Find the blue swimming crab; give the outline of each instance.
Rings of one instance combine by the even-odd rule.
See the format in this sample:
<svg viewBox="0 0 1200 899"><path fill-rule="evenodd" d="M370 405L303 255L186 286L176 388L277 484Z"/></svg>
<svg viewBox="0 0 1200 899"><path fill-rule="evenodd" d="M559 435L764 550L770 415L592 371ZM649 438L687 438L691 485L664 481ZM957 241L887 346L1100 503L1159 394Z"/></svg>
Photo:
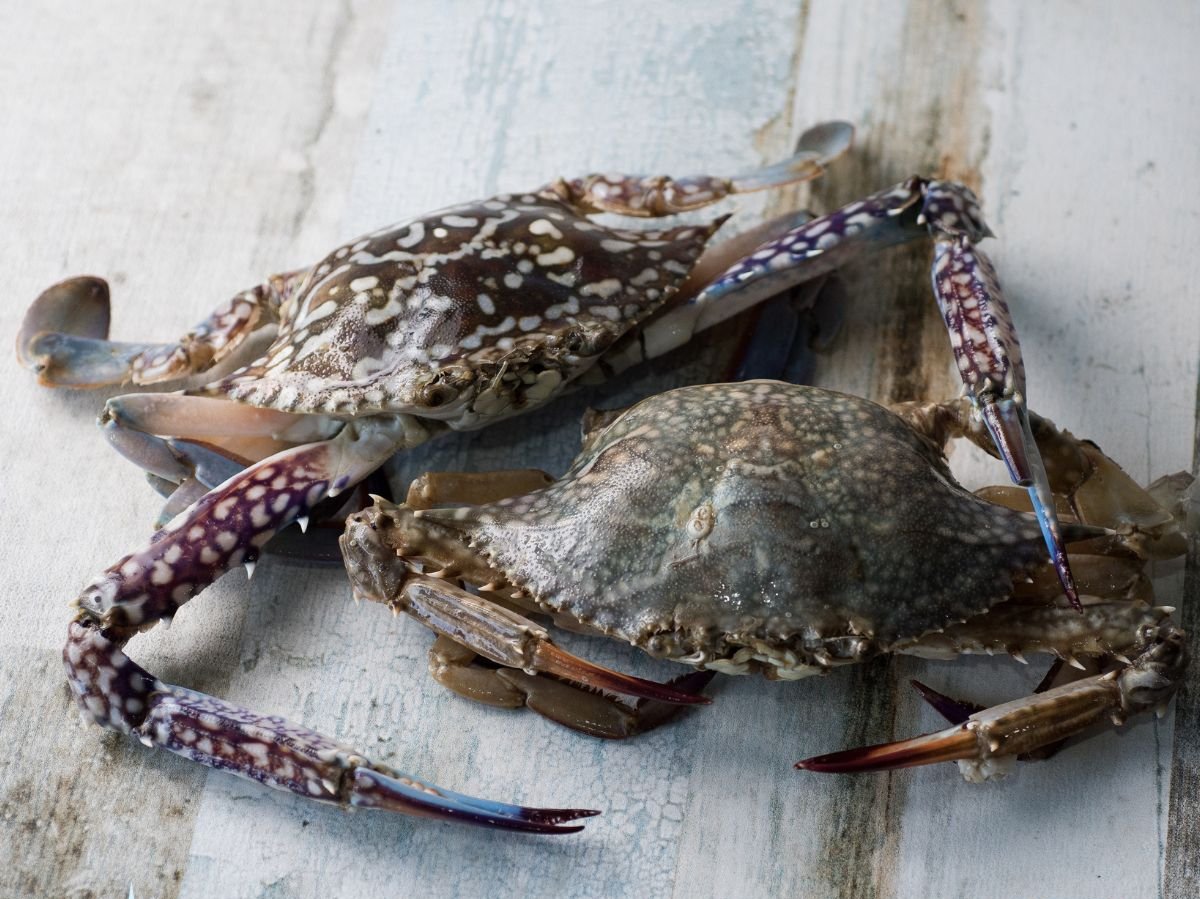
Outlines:
<svg viewBox="0 0 1200 899"><path fill-rule="evenodd" d="M234 297L174 344L116 343L108 340L108 287L99 278L77 277L48 288L30 309L18 338L18 358L49 385L152 384L226 371L178 392L131 394L109 400L101 419L112 445L143 468L169 500L151 542L107 568L78 598L63 659L86 718L191 758L325 801L390 808L527 830L557 832L583 811L530 809L473 799L412 780L301 728L162 683L129 660L122 648L133 635L166 619L216 578L239 565L251 570L267 542L294 523L304 530L314 510L363 481L392 456L447 431L478 428L547 403L577 382L613 374L673 348L769 297L824 278L859 252L921 237L934 243L932 281L971 408L1031 502L1065 597L1079 607L1050 483L1031 430L1019 346L991 264L977 243L989 234L973 193L961 184L916 177L821 217L791 212L710 247L709 240L725 218L655 230L610 227L591 218L597 212L647 218L697 210L725 197L811 178L848 147L852 128L831 122L807 131L791 160L733 178L602 175L556 180L539 189L450 207L348 242L311 267L280 274ZM658 685L598 669L553 649L541 649L540 671L641 697L654 704L698 702L690 684ZM272 329L275 336L257 358L239 359L252 334Z"/></svg>
<svg viewBox="0 0 1200 899"><path fill-rule="evenodd" d="M931 736L805 760L799 767L822 771L870 770L958 760L968 780L1004 774L1015 759L1094 725L1162 707L1178 686L1187 660L1187 646L1167 607L1153 605L1144 562L1184 552L1186 475L1173 476L1144 491L1098 448L1034 415L1031 428L1044 457L1081 589L1082 614L1074 609L1048 566L1040 529L1025 494L1006 487L971 494L956 483L942 453L950 438L964 438L995 451L968 399L883 407L851 395L761 380L680 388L585 422L583 449L561 479L526 471L472 475L432 472L414 482L402 506L381 498L348 521L341 544L355 595L409 614L439 635L429 657L434 678L464 696L500 707L527 707L594 737L623 738L663 723L680 698L656 695L564 657L538 619L625 642L700 671L671 683L695 691L714 673L795 680L890 652L945 659L966 653L1049 653L1090 674L991 710L975 709L923 689L954 726ZM608 695L614 690L643 698L633 707Z"/></svg>

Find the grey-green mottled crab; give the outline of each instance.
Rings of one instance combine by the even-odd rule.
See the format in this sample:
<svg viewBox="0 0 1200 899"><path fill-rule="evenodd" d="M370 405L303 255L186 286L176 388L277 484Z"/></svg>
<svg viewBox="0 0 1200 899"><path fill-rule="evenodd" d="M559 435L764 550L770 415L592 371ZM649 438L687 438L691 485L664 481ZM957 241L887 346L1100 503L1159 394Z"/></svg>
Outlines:
<svg viewBox="0 0 1200 899"><path fill-rule="evenodd" d="M812 770L849 771L958 760L969 780L1003 773L1015 758L1110 718L1114 721L1164 705L1179 684L1188 650L1168 608L1154 606L1144 563L1184 551L1183 522L1096 448L1035 417L1034 428L1058 502L1082 595L1082 614L1071 607L1046 561L1039 525L1023 495L1000 487L975 496L956 484L941 452L951 436L991 445L966 400L885 408L855 397L777 382L754 381L680 388L589 422L578 459L558 481L526 471L477 477L431 473L415 483L404 506L381 500L349 520L342 547L356 595L412 615L438 634L430 667L437 680L469 698L507 707L529 706L556 721L600 737L624 737L661 723L670 709L654 701L629 706L597 691L624 689L605 672L566 674L593 690L566 685L549 632L528 616L548 615L558 624L628 642L655 656L711 672L797 679L889 652L948 659L963 653L1049 653L1093 674L1007 705L977 712L934 695L935 703L956 721L947 731L910 741L811 759L799 764ZM1175 510L1190 479L1185 476L1156 484L1154 493ZM695 690L704 677L691 674L673 685ZM465 501L474 505L436 509L429 504Z"/></svg>
<svg viewBox="0 0 1200 899"><path fill-rule="evenodd" d="M18 358L49 385L151 384L234 369L178 392L124 395L108 401L102 419L107 437L170 498L150 543L117 561L81 592L63 656L68 677L87 718L190 758L324 801L394 809L525 830L560 833L581 810L539 810L477 800L419 783L308 730L163 683L133 663L122 651L130 637L164 620L219 576L241 565L251 569L266 544L292 523L304 528L315 506L361 482L394 455L447 431L477 428L549 402L575 382L621 370L686 343L693 335L796 285L818 282L858 253L916 238L933 242L932 281L969 402L1005 460L1014 481L1028 489L1065 596L1078 603L1046 472L1032 436L1019 346L992 266L976 244L989 235L973 193L962 185L916 177L821 217L792 212L710 247L709 239L724 219L657 230L614 229L592 218L598 211L646 218L700 209L722 198L813 177L848 147L852 128L832 122L806 132L793 159L734 178L600 175L554 181L533 192L497 196L431 213L344 244L313 266L276 276L233 298L177 342L162 345L108 341L108 287L99 278L75 278L51 287L31 306L17 341ZM538 670L660 702L699 702L688 686L658 685L595 668L552 648L543 648ZM269 345L256 359L238 359L251 334L275 329ZM700 509L692 530L707 527Z"/></svg>

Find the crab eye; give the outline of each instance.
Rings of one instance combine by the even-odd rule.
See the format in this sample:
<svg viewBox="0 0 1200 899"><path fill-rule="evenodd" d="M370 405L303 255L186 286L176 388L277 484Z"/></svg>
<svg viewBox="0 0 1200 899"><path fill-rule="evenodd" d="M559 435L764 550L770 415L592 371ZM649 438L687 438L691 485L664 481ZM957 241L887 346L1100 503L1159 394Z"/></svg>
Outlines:
<svg viewBox="0 0 1200 899"><path fill-rule="evenodd" d="M444 405L454 399L457 394L455 390L446 385L439 384L428 387L424 392L422 399L425 406L429 408L436 408Z"/></svg>
<svg viewBox="0 0 1200 899"><path fill-rule="evenodd" d="M687 532L692 539L698 541L704 539L711 533L716 521L716 512L710 503L705 503L694 509L686 525Z"/></svg>

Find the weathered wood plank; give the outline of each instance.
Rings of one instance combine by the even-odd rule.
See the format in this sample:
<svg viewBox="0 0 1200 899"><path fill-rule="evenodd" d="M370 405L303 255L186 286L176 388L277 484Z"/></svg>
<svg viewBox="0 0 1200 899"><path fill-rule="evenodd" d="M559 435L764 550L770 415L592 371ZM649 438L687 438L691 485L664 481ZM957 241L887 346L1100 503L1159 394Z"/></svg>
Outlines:
<svg viewBox="0 0 1200 899"><path fill-rule="evenodd" d="M989 41L981 65L991 123L989 152L982 167L985 204L996 232L995 257L1015 306L1029 368L1031 404L1075 431L1092 437L1142 481L1190 466L1200 310L1182 297L1197 275L1195 260L1180 258L1176 222L1186 230L1197 225L1186 196L1197 182L1194 142L1169 124L1176 112L1171 88L1188 68L1197 11L1179 6L1158 16L1130 22L1117 5L1047 10L1033 21L1014 6L996 5L989 19ZM983 895L1003 889L1022 895L1153 895L1157 891L1170 763L1171 721L1148 720L1072 749L1049 764L1023 770L1010 791L912 793L904 830L918 839L903 847L902 887ZM935 854L920 844L947 827L956 832L951 856L979 859L968 870L928 864ZM974 666L1000 699L1012 689L990 673L1009 665ZM1109 56L1139 60L1134 71L1082 63ZM941 682L961 691L976 689L958 672ZM1178 581L1163 583L1163 601L1177 605ZM1009 822L999 840L993 822ZM1063 864L1063 858L1087 859L1081 865Z"/></svg>
<svg viewBox="0 0 1200 899"><path fill-rule="evenodd" d="M868 153L930 165L914 155L945 148L934 168L978 187L998 240L990 243L1023 336L1034 407L1098 441L1141 479L1189 465L1197 316L1184 302L1170 304L1179 328L1162 328L1163 287L1183 292L1195 267L1174 255L1175 237L1149 238L1151 214L1194 223L1174 178L1192 182L1194 152L1169 123L1176 120L1167 91L1158 109L1147 99L1146 84L1175 84L1188 59L1187 27L1169 15L1119 27L1117 7L1041 10L1034 21L1025 7L913 3L899 16L892 5L841 11L818 6L809 24L810 34L839 35L803 55L810 82L823 85L817 93L798 92L801 119L848 107L866 109ZM836 810L837 837L851 895L878 889L883 895L1153 895L1156 889L1170 739L1169 723L1147 723L1074 749L1050 765L1029 767L1010 783L978 789L955 783L952 771L934 769L845 788L849 810ZM879 333L851 332L843 363L867 363L864 371L826 366L837 384L858 382L884 398L918 380L936 388L943 342L934 321L877 293L863 316ZM974 661L953 666L904 662L881 676L883 693L914 675L960 694L995 701L1025 692L1037 675L1020 676L1008 662ZM936 717L902 696L864 711L878 720L874 737L935 727ZM1109 53L1138 60L1137 73L1082 64ZM853 23L889 18L901 48ZM898 356L897 338L906 327L922 343L916 358ZM1139 184L1116 214L1107 185ZM961 472L980 480L982 468L966 463ZM1171 175L1142 185L1147 170ZM911 323L883 329L890 315ZM853 714L849 730L861 729L861 713Z"/></svg>
<svg viewBox="0 0 1200 899"><path fill-rule="evenodd" d="M1200 795L1200 666L1192 665L1175 704L1174 725L1174 743L1168 811L1162 894L1167 899L1187 899L1195 894L1200 880L1200 822L1197 815L1197 799ZM1200 633L1200 535L1193 534L1187 558L1183 592L1184 602L1179 614L1182 626L1191 634ZM1192 474L1200 478L1200 413L1196 418L1195 453ZM1200 404L1200 388L1196 401Z"/></svg>
<svg viewBox="0 0 1200 899"><path fill-rule="evenodd" d="M131 882L141 897L176 895L187 865L192 831L206 772L164 754L149 754L115 734L82 727L64 687L59 655L67 618L67 602L99 568L146 537L158 500L132 468L113 456L93 424L103 396L41 391L10 353L25 306L51 281L82 272L104 274L114 283L114 334L127 339L175 337L226 297L275 269L323 252L341 212L383 38L376 21L385 2L209 4L200 7L152 7L137 3L8 5L0 14L0 216L7 282L0 314L0 372L14 391L0 435L0 536L7 584L0 608L0 721L5 756L0 765L0 896L124 896ZM222 694L234 667L245 608L232 584L205 601L185 627L136 642L135 656L168 678Z"/></svg>
<svg viewBox="0 0 1200 899"><path fill-rule="evenodd" d="M1035 407L1096 439L1140 479L1191 465L1200 315L1188 294L1200 224L1190 206L1200 182L1191 50L1200 34L1197 9L1167 2L1132 21L1117 3L1032 8L1010 3L718 4L530 4L469 0L453 4L364 2L347 5L292 4L149 13L137 7L8 10L0 35L0 218L16 272L0 331L13 335L26 302L53 278L84 270L113 274L120 334L164 338L264 272L306 261L343 236L457 200L593 169L729 172L784 153L802 128L825 117L853 118L861 127L859 149L816 188L769 201L830 206L921 171L961 178L979 189L998 239L990 242L1023 335ZM250 588L233 576L184 609L172 630L133 643L136 657L165 677L312 724L414 773L485 795L605 808L582 836L551 841L337 812L204 771L75 724L56 660L68 599L97 568L142 538L157 501L99 440L88 422L101 398L41 392L0 353L14 393L0 471L0 542L14 599L0 605L0 728L8 754L0 778L0 894L121 895L132 880L140 896L413 895L1155 895L1166 844L1166 890L1187 896L1195 850L1194 797L1177 790L1168 806L1171 722L1147 722L1071 749L1050 764L1027 766L1010 782L980 788L962 784L950 766L886 777L820 778L791 771L795 757L935 726L904 684L910 675L985 701L1009 698L1037 678L1002 659L944 666L900 660L791 686L727 678L712 707L628 744L596 744L529 715L477 708L447 695L425 678L426 635L417 625L350 604L341 572L264 563ZM854 268L844 333L822 363L821 382L887 400L954 391L945 338L926 288L926 249L912 247ZM395 479L426 467L565 466L586 403L613 404L713 372L729 348L712 344L500 428L443 442L403 462ZM586 643L590 656L657 676L675 673L624 648ZM1187 786L1196 720L1183 715L1177 759ZM87 471L88 487L64 509L61 472ZM955 462L974 481L999 475L973 457Z"/></svg>

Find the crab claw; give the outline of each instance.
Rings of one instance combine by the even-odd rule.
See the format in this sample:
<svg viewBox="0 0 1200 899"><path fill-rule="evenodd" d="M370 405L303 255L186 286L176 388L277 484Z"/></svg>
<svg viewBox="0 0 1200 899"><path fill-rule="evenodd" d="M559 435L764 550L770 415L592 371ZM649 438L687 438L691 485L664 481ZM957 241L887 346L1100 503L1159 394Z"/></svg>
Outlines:
<svg viewBox="0 0 1200 899"><path fill-rule="evenodd" d="M702 694L689 692L664 684L615 671L580 658L549 642L541 642L535 652L535 664L538 670L600 690L619 693L647 700L676 704L708 704L712 699Z"/></svg>
<svg viewBox="0 0 1200 899"><path fill-rule="evenodd" d="M847 750L802 760L795 767L812 771L842 773L895 769L958 760L963 777L972 782L1007 774L1017 757L1064 739L1106 719L1120 725L1131 715L1164 707L1180 683L1188 657L1185 634L1168 622L1145 631L1146 647L1133 662L1116 670L1068 683L1050 690L970 714L964 721L941 731L906 740Z"/></svg>
<svg viewBox="0 0 1200 899"><path fill-rule="evenodd" d="M352 582L359 595L385 602L397 612L403 611L420 621L432 630L466 646L497 664L528 671L545 673L596 689L655 701L679 704L708 704L710 697L612 670L574 655L552 643L546 630L528 618L466 591L447 581L425 576L413 577L397 592L375 590L365 581L359 565L358 545L365 531L351 521L341 543Z"/></svg>
<svg viewBox="0 0 1200 899"><path fill-rule="evenodd" d="M90 387L131 382L142 385L185 378L208 369L238 349L249 334L268 321L276 320L276 311L305 279L307 270L279 274L229 300L174 343L122 343L108 340L110 313L110 289L104 280L91 276L72 277L50 287L38 297L27 312L17 339L17 356L22 365L36 372L45 386Z"/></svg>
<svg viewBox="0 0 1200 899"><path fill-rule="evenodd" d="M1082 612L1082 607L1067 557L1062 530L1055 511L1055 503L1045 468L1032 435L1028 412L1017 398L1005 398L984 404L980 411L983 419L1013 482L1027 489L1054 568L1065 593L1073 608Z"/></svg>
<svg viewBox="0 0 1200 899"><path fill-rule="evenodd" d="M87 718L132 736L148 747L158 747L197 762L325 803L384 810L519 831L552 834L576 833L582 826L561 824L599 813L590 809L533 808L471 797L441 788L376 763L321 734L277 716L262 715L211 696L160 681L125 655L120 644L85 616L71 624L63 658L71 686Z"/></svg>
<svg viewBox="0 0 1200 899"><path fill-rule="evenodd" d="M817 176L832 162L849 150L853 142L855 131L854 126L845 121L830 121L821 123L806 130L798 139L793 157L779 163L742 174L731 179L734 188L740 192L759 190L801 179L807 179Z"/></svg>
<svg viewBox="0 0 1200 899"><path fill-rule="evenodd" d="M968 224L955 225L944 213L929 213L936 240L932 279L934 291L948 331L959 374L969 397L984 421L1014 483L1028 489L1050 557L1066 596L1077 611L1082 609L1067 557L1048 478L1032 433L1024 398L1025 382L1022 357L1013 322L992 263L973 241L987 233L982 221L967 216ZM951 208L954 204L939 198L937 208ZM941 185L940 192L949 192L949 186ZM959 205L970 206L964 199Z"/></svg>
<svg viewBox="0 0 1200 899"><path fill-rule="evenodd" d="M44 290L27 311L17 341L18 356L24 364L31 362L30 345L38 334L45 332L64 332L87 338L103 339L107 337L110 319L110 297L107 282L95 276L79 276L59 282Z"/></svg>
<svg viewBox="0 0 1200 899"><path fill-rule="evenodd" d="M423 817L440 818L489 827L546 834L567 834L582 831L582 825L560 826L564 823L600 814L599 810L528 807L472 797L444 789L393 771L378 765L369 768L357 768L354 773L354 793L348 802L355 807L375 808Z"/></svg>
<svg viewBox="0 0 1200 899"><path fill-rule="evenodd" d="M912 739L841 751L811 758L795 763L798 769L827 773L848 773L889 770L970 758L976 752L976 740L966 724Z"/></svg>
<svg viewBox="0 0 1200 899"><path fill-rule="evenodd" d="M90 387L124 381L133 361L155 345L134 343L115 343L107 340L110 317L110 297L108 284L100 277L82 276L62 281L45 290L27 311L17 338L17 356L22 365L37 373L41 383L48 386Z"/></svg>

